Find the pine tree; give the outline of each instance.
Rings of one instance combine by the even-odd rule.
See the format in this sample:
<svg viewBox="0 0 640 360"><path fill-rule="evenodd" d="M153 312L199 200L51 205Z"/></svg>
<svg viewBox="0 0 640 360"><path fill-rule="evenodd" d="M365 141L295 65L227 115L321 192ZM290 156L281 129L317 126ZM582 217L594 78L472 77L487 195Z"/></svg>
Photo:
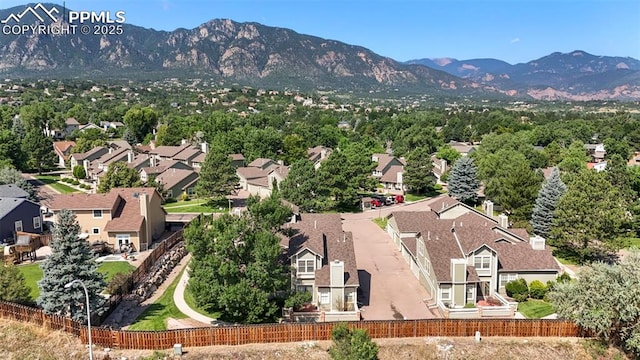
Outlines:
<svg viewBox="0 0 640 360"><path fill-rule="evenodd" d="M51 244L52 252L48 259L41 266L43 273L43 277L38 284L40 288L40 296L37 301L47 314L70 315L74 319L80 321L86 321L85 296L83 289L79 284L68 289L63 286L76 279L82 281L87 288L90 300L91 313L99 315L104 312L104 298L99 294L105 287L105 281L103 275L99 273L88 242L79 237L80 227L74 214L67 210L62 210L58 215L58 219L53 230L53 239Z"/></svg>
<svg viewBox="0 0 640 360"><path fill-rule="evenodd" d="M531 224L533 228L534 234L544 237L548 237L553 220L553 215L559 200L566 190L566 186L560 177L560 174L558 168L554 168L550 176L543 184L536 199L532 214Z"/></svg>
<svg viewBox="0 0 640 360"><path fill-rule="evenodd" d="M477 174L477 169L472 158L468 157L462 157L455 162L451 170L448 185L449 194L458 200L465 203L475 203L477 200L477 194L480 184Z"/></svg>
<svg viewBox="0 0 640 360"><path fill-rule="evenodd" d="M435 184L435 177L432 171L433 169L433 164L431 158L427 149L423 147L419 147L410 152L407 158L407 163L404 169L403 181L408 187L411 192L417 194L423 194L432 189Z"/></svg>
<svg viewBox="0 0 640 360"><path fill-rule="evenodd" d="M30 291L29 287L26 284L24 276L16 266L10 265L6 266L0 266L0 301L8 301L18 303L27 304L31 302Z"/></svg>

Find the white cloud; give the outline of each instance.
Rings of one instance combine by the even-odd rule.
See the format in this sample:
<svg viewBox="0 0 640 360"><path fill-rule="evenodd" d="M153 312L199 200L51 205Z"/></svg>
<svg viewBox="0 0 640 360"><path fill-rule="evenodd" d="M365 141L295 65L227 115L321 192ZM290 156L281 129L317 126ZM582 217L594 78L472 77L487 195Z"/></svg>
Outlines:
<svg viewBox="0 0 640 360"><path fill-rule="evenodd" d="M516 37L510 40L511 45L512 44L514 44L520 42L520 38L518 37Z"/></svg>
<svg viewBox="0 0 640 360"><path fill-rule="evenodd" d="M161 5L162 9L166 11L170 10L173 6L173 4L168 0L160 0Z"/></svg>

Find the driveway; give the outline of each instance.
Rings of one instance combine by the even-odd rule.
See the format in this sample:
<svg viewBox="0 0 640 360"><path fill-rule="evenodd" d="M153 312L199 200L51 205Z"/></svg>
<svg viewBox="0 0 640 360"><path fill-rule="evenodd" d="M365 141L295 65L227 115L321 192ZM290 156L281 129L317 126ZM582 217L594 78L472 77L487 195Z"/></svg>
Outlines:
<svg viewBox="0 0 640 360"><path fill-rule="evenodd" d="M360 280L360 290L359 299L363 306L363 320L415 319L433 318L438 316L428 308L426 302L431 298L428 292L411 272L409 265L393 245L387 233L369 219L379 217L379 209L365 213L343 214L343 229L353 233L355 251ZM383 216L392 211L401 210L422 210L427 206L423 203L406 206L397 205L381 210Z"/></svg>

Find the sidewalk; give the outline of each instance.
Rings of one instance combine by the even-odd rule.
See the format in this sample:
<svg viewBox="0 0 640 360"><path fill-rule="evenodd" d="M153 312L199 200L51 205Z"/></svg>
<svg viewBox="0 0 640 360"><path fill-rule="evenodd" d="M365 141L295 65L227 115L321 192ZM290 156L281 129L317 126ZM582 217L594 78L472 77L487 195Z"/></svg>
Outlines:
<svg viewBox="0 0 640 360"><path fill-rule="evenodd" d="M184 299L184 292L189 278L188 271L184 271L181 278L178 283L174 292L174 296L173 300L179 310L190 318L195 320L206 324L210 324L217 320L201 314L197 312L188 306ZM188 263L191 258L191 254L188 254L184 259Z"/></svg>

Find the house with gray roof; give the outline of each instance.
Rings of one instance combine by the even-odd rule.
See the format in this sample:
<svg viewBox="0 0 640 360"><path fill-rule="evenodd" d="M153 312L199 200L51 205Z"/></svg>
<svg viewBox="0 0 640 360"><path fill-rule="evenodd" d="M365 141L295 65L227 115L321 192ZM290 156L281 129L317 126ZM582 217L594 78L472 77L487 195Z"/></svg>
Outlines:
<svg viewBox="0 0 640 360"><path fill-rule="evenodd" d="M29 194L24 190L18 186L14 184L7 184L3 185L0 185L0 198L23 198L25 199L29 197Z"/></svg>
<svg viewBox="0 0 640 360"><path fill-rule="evenodd" d="M507 216L502 215L496 220L493 216L493 207L491 203L485 204L486 214L446 196L440 196L423 211L402 211L394 212L388 216L387 231L397 249L409 264L413 274L432 295L431 304L448 317L464 317L493 316L512 317L515 312L514 306L505 296L505 286L507 282L522 278L529 282L536 280L544 282L556 279L560 272L560 267L545 244L545 239L537 236L530 237L524 229L510 229ZM467 304L475 304L478 311L466 310L460 311ZM486 306L498 303L502 306Z"/></svg>
<svg viewBox="0 0 640 360"><path fill-rule="evenodd" d="M14 240L16 232L38 233L42 233L42 216L40 210L40 205L24 198L0 197L0 241L5 242L9 239Z"/></svg>
<svg viewBox="0 0 640 360"><path fill-rule="evenodd" d="M352 321L360 319L358 305L357 290L359 286L359 279L354 249L352 233L343 231L340 214L296 214L291 223L285 224L285 228L292 234L289 238L282 241L292 268L292 286L294 291L309 291L312 295L312 303L318 310L312 314L307 314L314 319L305 318L309 321Z"/></svg>

